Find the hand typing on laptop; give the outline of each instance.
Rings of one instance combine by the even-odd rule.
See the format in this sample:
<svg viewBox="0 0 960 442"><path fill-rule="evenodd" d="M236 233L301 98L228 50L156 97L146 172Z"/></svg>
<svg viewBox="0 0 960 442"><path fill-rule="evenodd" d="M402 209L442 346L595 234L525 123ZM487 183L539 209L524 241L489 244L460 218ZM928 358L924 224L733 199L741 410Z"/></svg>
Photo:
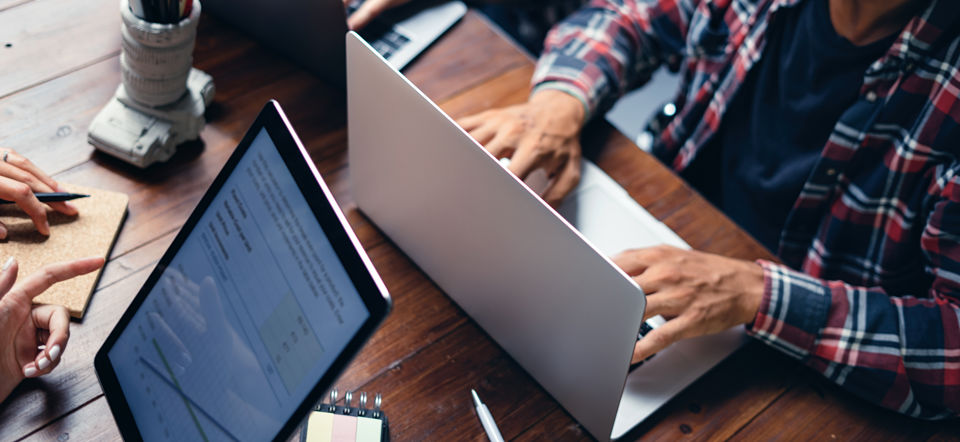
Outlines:
<svg viewBox="0 0 960 442"><path fill-rule="evenodd" d="M32 220L40 233L44 235L50 235L50 229L47 217L47 206L38 200L34 193L39 192L59 192L64 190L59 188L58 184L29 160L11 149L3 148L0 152L0 199L15 202ZM67 215L74 215L78 213L76 207L67 202L49 203L49 207ZM5 239L7 235L7 228L0 222L0 239Z"/></svg>
<svg viewBox="0 0 960 442"><path fill-rule="evenodd" d="M457 121L471 136L497 158L511 158L509 170L524 181L534 170L541 169L547 170L551 183L542 194L545 201L555 207L579 183L581 160L580 132L585 120L584 108L577 99L565 93L551 90L535 93L527 103L488 111L461 119Z"/></svg>
<svg viewBox="0 0 960 442"><path fill-rule="evenodd" d="M68 341L70 321L68 311L61 305L33 305L31 301L55 283L94 271L104 264L103 258L87 258L69 262L48 265L39 272L23 280L15 286L19 264L10 256L0 271L0 403L4 400L23 379L45 375L57 366ZM38 350L38 346L43 346L43 350Z"/></svg>
<svg viewBox="0 0 960 442"><path fill-rule="evenodd" d="M658 315L668 318L666 323L648 332L636 345L631 363L642 361L678 340L720 332L736 325L753 323L763 297L764 279L762 268L754 263L691 250L684 250L668 246L658 246L644 249L629 250L615 257L613 261L640 285L647 297L645 319Z"/></svg>
<svg viewBox="0 0 960 442"><path fill-rule="evenodd" d="M661 246L622 252L613 261L637 281L647 296L645 319L660 315L669 319L665 324L652 330L636 343L632 364L643 361L678 340L719 332L736 325L752 323L759 308L764 286L762 267L756 264L705 253ZM497 158L512 157L508 169L524 181L534 170L547 169L552 184L540 195L555 208L580 180L581 147L578 139L584 122L584 107L579 100L563 92L547 89L535 93L527 103L488 111L458 120L459 124L478 142Z"/></svg>

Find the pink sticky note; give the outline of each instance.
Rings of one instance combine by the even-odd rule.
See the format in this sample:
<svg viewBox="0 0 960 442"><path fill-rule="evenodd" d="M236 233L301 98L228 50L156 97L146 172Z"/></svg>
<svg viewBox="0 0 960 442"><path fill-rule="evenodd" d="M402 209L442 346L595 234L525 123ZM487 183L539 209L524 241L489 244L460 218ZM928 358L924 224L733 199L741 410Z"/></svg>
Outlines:
<svg viewBox="0 0 960 442"><path fill-rule="evenodd" d="M332 442L356 442L357 418L353 416L347 416L337 414L339 415L334 415L333 422Z"/></svg>

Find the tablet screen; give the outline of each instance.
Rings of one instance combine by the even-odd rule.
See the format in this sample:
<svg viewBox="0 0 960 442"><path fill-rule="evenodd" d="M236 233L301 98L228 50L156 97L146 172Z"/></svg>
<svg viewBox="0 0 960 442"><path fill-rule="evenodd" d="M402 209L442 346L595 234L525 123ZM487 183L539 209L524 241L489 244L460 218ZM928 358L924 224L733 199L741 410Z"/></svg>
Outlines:
<svg viewBox="0 0 960 442"><path fill-rule="evenodd" d="M130 321L107 354L141 435L148 440L263 440L272 439L371 315L266 130L262 128Z"/></svg>

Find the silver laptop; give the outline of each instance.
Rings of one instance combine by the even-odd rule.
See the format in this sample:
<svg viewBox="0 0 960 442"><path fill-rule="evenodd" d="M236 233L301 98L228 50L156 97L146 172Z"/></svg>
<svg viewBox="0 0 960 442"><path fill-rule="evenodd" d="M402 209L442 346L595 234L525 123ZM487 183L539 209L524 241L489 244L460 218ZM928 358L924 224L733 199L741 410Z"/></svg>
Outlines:
<svg viewBox="0 0 960 442"><path fill-rule="evenodd" d="M333 84L342 87L345 83L344 56L344 36L347 31L345 6L342 0L203 0L203 10L235 26L265 45L279 52ZM427 0L423 2L415 2L388 12L368 25L362 33L395 68L402 69L464 15L467 9L464 3L458 0L439 2ZM352 11L360 2L353 2L347 8Z"/></svg>
<svg viewBox="0 0 960 442"><path fill-rule="evenodd" d="M516 178L423 94L354 33L347 35L349 161L351 189L360 209L598 440L619 438L736 349L746 340L740 326L715 335L679 342L628 372L646 300L640 288L607 258L623 250L665 243L688 248L677 235L635 203L621 187L595 166L585 161L580 185L555 212L530 187Z"/></svg>

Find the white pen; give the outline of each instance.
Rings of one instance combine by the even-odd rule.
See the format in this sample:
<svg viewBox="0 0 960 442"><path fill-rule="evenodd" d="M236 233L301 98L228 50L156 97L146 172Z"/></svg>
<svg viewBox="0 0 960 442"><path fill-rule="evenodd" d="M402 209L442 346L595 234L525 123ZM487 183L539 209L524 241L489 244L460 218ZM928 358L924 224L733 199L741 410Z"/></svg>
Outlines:
<svg viewBox="0 0 960 442"><path fill-rule="evenodd" d="M471 389L473 400L475 404L477 414L484 429L488 437L491 442L503 442L504 440L494 420L487 407L480 400L475 390Z"/></svg>

